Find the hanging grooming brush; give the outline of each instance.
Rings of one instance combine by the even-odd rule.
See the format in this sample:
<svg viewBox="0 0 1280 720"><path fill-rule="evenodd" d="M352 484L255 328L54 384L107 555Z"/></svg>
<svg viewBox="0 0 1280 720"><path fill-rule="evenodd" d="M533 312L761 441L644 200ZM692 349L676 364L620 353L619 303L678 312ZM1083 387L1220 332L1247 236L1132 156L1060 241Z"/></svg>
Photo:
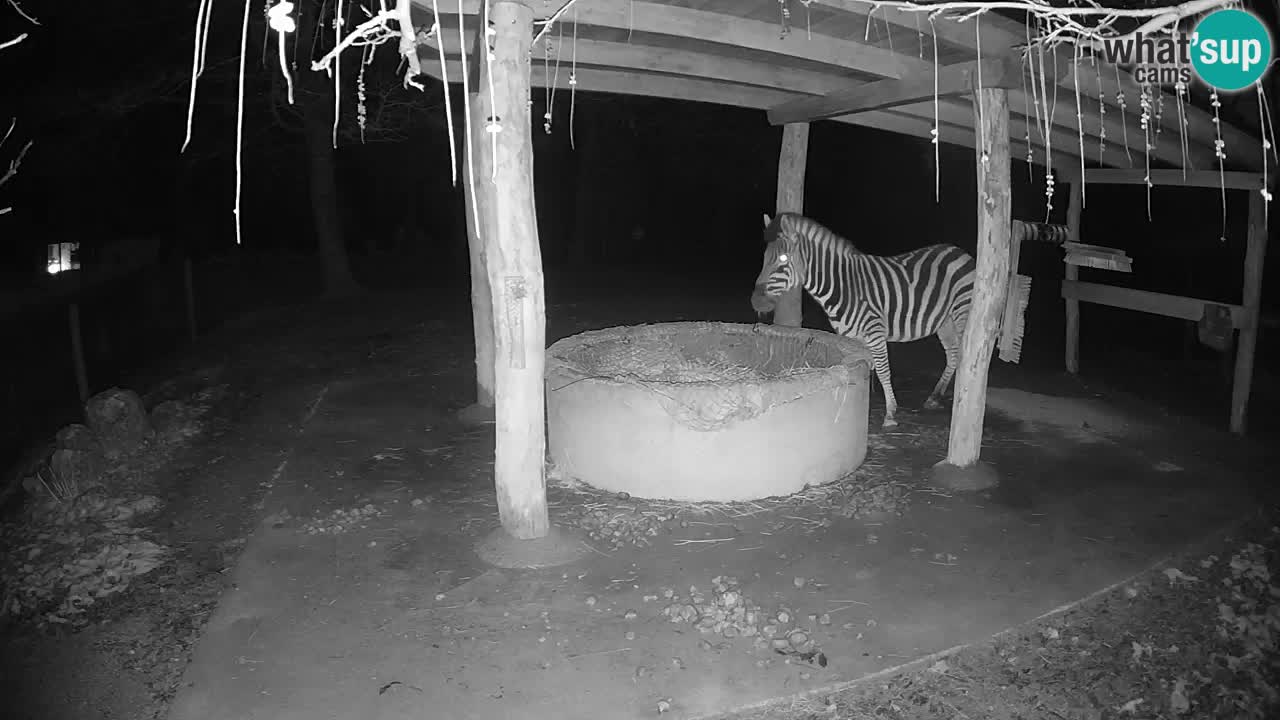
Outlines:
<svg viewBox="0 0 1280 720"><path fill-rule="evenodd" d="M1030 296L1032 277L1015 273L1010 283L1003 316L999 344L999 358L1004 362L1018 363L1020 359L1025 328L1025 315Z"/></svg>

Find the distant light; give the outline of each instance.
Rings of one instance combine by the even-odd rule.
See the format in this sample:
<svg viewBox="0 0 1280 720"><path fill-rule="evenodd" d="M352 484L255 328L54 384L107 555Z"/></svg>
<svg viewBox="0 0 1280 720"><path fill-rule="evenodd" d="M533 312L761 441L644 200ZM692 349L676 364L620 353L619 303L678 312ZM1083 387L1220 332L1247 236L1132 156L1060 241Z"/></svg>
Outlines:
<svg viewBox="0 0 1280 720"><path fill-rule="evenodd" d="M50 243L48 247L47 273L53 275L67 271L80 269L80 264L78 260L78 243Z"/></svg>

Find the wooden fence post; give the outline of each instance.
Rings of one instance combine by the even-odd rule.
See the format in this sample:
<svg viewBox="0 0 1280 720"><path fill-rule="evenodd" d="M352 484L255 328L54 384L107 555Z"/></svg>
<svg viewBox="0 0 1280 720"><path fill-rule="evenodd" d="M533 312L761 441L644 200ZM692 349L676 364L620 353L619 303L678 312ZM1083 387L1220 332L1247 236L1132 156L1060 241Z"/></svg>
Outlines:
<svg viewBox="0 0 1280 720"><path fill-rule="evenodd" d="M776 213L787 212L803 213L808 144L810 125L806 123L788 123L784 127L778 166ZM773 324L783 326L798 327L802 325L803 318L802 301L804 288L796 287L778 298L773 315Z"/></svg>
<svg viewBox="0 0 1280 720"><path fill-rule="evenodd" d="M1079 373L1079 300L1069 297L1066 301L1065 338L1065 365L1068 372L1074 374ZM1067 219L1068 237L1070 242L1080 242L1080 228L1082 209L1083 177L1069 184L1069 199ZM1072 281L1078 280L1078 266L1071 264L1065 264L1065 279Z"/></svg>
<svg viewBox="0 0 1280 720"><path fill-rule="evenodd" d="M1266 200L1259 191L1250 191L1247 243L1243 282L1244 325L1240 328L1233 380L1230 429L1234 434L1245 434L1259 322L1263 274L1267 239L1266 214Z"/></svg>
<svg viewBox="0 0 1280 720"><path fill-rule="evenodd" d="M996 342L1009 281L1011 232L1012 228L1008 98L1006 89L983 89L975 92L974 100L977 132L978 220L977 265L972 299L957 369L947 458L935 467L935 482L956 490L979 490L995 485L999 480L993 467L979 462L982 440L989 368Z"/></svg>

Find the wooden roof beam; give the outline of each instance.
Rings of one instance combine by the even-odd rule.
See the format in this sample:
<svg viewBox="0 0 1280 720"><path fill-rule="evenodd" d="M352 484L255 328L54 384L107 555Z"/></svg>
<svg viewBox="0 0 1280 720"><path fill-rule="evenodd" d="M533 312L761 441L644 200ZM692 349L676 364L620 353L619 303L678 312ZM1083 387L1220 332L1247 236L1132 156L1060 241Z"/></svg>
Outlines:
<svg viewBox="0 0 1280 720"><path fill-rule="evenodd" d="M918 59L885 49L816 34L811 37L796 32L781 38L777 24L659 3L627 0L593 0L575 5L571 14L564 17L562 22L575 22L584 25L685 38L695 41L716 43L808 60L882 77L903 78L914 70ZM461 0L464 14L474 16L481 10L481 0ZM430 17L431 5L423 0L412 1ZM456 4L452 11L442 11L442 16L457 17Z"/></svg>
<svg viewBox="0 0 1280 720"><path fill-rule="evenodd" d="M829 91L840 79L836 75L775 65L765 65L747 60L728 58L692 51L676 50L609 41L578 39L576 47L577 67L593 66L669 73L707 80L718 80L743 85L752 85L773 89L783 88L816 95ZM418 50L423 64L438 63L437 40L433 36ZM445 33L444 46L447 55L460 55L460 44L456 29ZM474 57L471 47L476 34L474 30L467 29L468 61ZM566 62L561 59L561 84L567 83ZM543 64L540 58L535 58L535 67Z"/></svg>
<svg viewBox="0 0 1280 720"><path fill-rule="evenodd" d="M780 125L796 122L808 122L872 110L886 109L941 97L968 95L981 86L1007 89L1020 87L1022 83L1022 68L1016 59L999 57L977 61L960 63L939 68L936 74L917 75L907 78L876 81L834 91L820 97L795 99L769 109L768 117L771 124Z"/></svg>
<svg viewBox="0 0 1280 720"><path fill-rule="evenodd" d="M1211 170L1189 171L1185 173L1179 169L1151 169L1149 174L1152 185L1159 186L1193 187L1218 189L1222 187L1230 189L1257 191L1265 187L1264 178L1261 173L1240 172L1220 172ZM1086 171L1085 178L1088 183L1106 184L1145 185L1148 173L1143 169L1092 168Z"/></svg>
<svg viewBox="0 0 1280 720"><path fill-rule="evenodd" d="M991 13L985 13L977 23L972 19L963 22L945 18L935 20L933 27L929 25L927 12L913 12L887 6L877 6L873 0L813 0L813 4L851 15L866 18L868 22L886 22L910 30L914 30L942 42L966 48L975 48L979 35L984 53L999 54L1025 42L1025 32L1021 25L1004 17Z"/></svg>
<svg viewBox="0 0 1280 720"><path fill-rule="evenodd" d="M784 91L758 87L734 87L718 81L676 76L593 69L580 67L577 74L577 90L664 98L717 104L764 110L796 95ZM930 139L933 119L931 105L927 117L902 113L898 110L873 111L832 119L837 122L874 128L925 139ZM944 105L941 136L942 142L972 149L975 145L971 110ZM1054 162L1058 177L1065 181L1078 176L1080 160L1055 149ZM554 69L550 79L540 63L532 67L532 83L534 87L545 87L554 79ZM446 62L448 76L457 83L463 67L458 56L453 54ZM440 79L439 61L422 65L425 74ZM1015 138L1020 137L1026 127L1026 122L1013 119L1010 126ZM1034 141L1037 162L1043 162L1043 147ZM1076 147L1065 143L1061 147Z"/></svg>

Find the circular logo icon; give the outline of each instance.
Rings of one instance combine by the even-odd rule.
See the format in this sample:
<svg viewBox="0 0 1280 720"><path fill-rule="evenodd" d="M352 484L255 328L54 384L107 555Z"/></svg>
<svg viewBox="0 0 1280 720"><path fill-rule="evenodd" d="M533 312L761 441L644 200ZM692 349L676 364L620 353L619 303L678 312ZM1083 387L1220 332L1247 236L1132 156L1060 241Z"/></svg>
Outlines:
<svg viewBox="0 0 1280 720"><path fill-rule="evenodd" d="M1210 13L1196 25L1193 38L1192 64L1202 80L1218 90L1235 91L1249 87L1259 80L1269 66L1272 56L1272 40L1266 27L1256 16L1247 11L1236 9L1224 9Z"/></svg>

